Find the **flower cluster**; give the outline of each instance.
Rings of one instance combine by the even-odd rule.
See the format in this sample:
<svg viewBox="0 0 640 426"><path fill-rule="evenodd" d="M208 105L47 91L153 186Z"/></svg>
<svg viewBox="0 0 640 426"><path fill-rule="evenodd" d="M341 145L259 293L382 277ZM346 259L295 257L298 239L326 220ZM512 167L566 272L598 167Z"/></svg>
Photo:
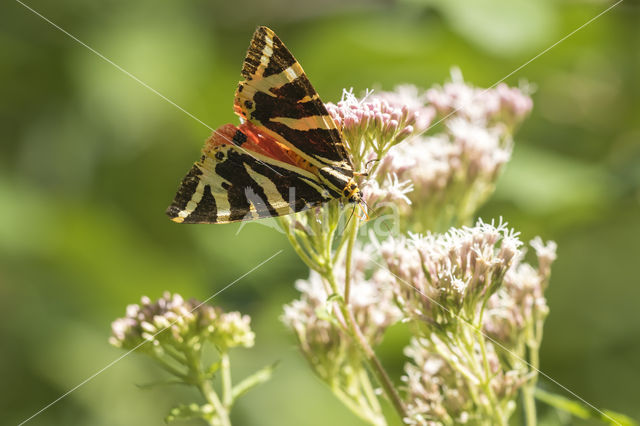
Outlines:
<svg viewBox="0 0 640 426"><path fill-rule="evenodd" d="M545 243L537 236L530 244L536 252L538 267L534 268L529 264L520 262L520 257L512 268L507 271L501 289L489 298L483 324L484 331L494 339L509 347L515 347L519 341L527 337L525 333L528 327L534 332L533 342L542 338L536 334L541 333L542 322L548 313L548 308L544 294L550 275L550 267L556 256L556 244L552 241Z"/></svg>
<svg viewBox="0 0 640 426"><path fill-rule="evenodd" d="M538 256L538 268L523 262L525 252L516 232L504 223L485 223L480 220L472 227L453 228L444 234L390 238L380 243L355 246L352 251L350 308L362 333L373 347L379 343L387 327L403 319L409 324L414 336L404 352L409 358L403 375L407 424L419 425L460 424L490 418L497 423L509 418L514 409L517 391L535 378L535 368L523 361L533 349L537 352L542 324L547 311L544 295L551 264L555 258L555 242L544 243L538 237L531 242ZM336 393L343 392L357 402L361 388L360 377L362 357L344 326L341 312L334 308L335 295L325 277L313 270L309 278L295 283L302 296L285 307L283 320L296 334L300 348L314 370ZM333 277L339 292L344 291L344 262L337 264Z"/></svg>
<svg viewBox="0 0 640 426"><path fill-rule="evenodd" d="M402 144L395 142L385 145L386 150L379 151L369 144L356 144L363 152L358 151L355 157L364 159L359 164L375 161L370 178L363 183L364 199L373 211L378 203L382 206L394 206L405 229L420 233L427 230L444 231L450 227L469 224L477 208L482 205L493 191L495 183L504 165L510 158L513 132L530 111L532 104L530 97L522 90L501 84L492 89L479 89L465 84L458 72L453 71L453 81L440 87L422 91L413 86L401 86L392 92L380 92L359 101L351 95L339 103L338 113L333 113L341 124L353 109L356 118L343 125L345 137L351 146L353 140L359 141L368 129L384 128L396 122L388 116L382 117L382 126L372 126L364 119L357 119L364 114L361 109L372 101L390 105L397 109L399 104L412 113L414 125ZM439 119L436 124L443 123L436 134L423 135L435 117Z"/></svg>
<svg viewBox="0 0 640 426"><path fill-rule="evenodd" d="M112 336L109 341L112 345L126 349L139 348L144 351L162 351L167 347L181 348L187 345L198 348L207 340L223 350L238 346L251 347L254 343L255 336L250 327L250 318L237 312L224 313L220 308L210 306L193 299L185 301L179 294L172 294L165 292L161 298L154 302L144 295L141 299L141 303L129 305L126 310L126 316L112 322ZM152 343L146 346L146 342Z"/></svg>
<svg viewBox="0 0 640 426"><path fill-rule="evenodd" d="M283 321L296 335L300 349L314 371L331 389L337 396L359 416L371 424L386 424L382 418L381 409L375 398L369 377L364 366L364 355L361 349L355 342L345 323L349 320L339 308L339 295L331 292L330 285L319 273L312 271L308 279L296 281L296 287L301 293L300 299L293 301L284 307ZM386 329L400 319L402 312L394 305L389 285L390 277L382 270L371 271L371 251L356 248L353 253L351 276L350 314L368 345L375 346L380 342ZM335 276L339 291L344 293L344 262L338 266Z"/></svg>
<svg viewBox="0 0 640 426"><path fill-rule="evenodd" d="M400 217L407 222L408 228L414 231L436 230L443 231L449 227L467 224L476 210L491 194L502 167L509 159L511 154L511 145L494 129L488 129L458 118L445 121L445 131L434 136L412 138L403 144L393 147L380 163L376 177L378 181L392 176L399 181L410 183L413 190L407 194L409 209Z"/></svg>
<svg viewBox="0 0 640 426"><path fill-rule="evenodd" d="M445 84L441 87L435 87L428 90L425 96L426 100L435 108L439 117L445 117L451 115L462 117L472 122L490 126L499 123L503 123L508 127L516 126L528 115L533 105L532 100L528 95L529 89L526 85L522 88L511 88L503 83L488 89L475 88L466 84L459 69L454 68L451 73L452 81Z"/></svg>
<svg viewBox="0 0 640 426"><path fill-rule="evenodd" d="M142 296L140 304L129 305L126 310L126 316L115 320L112 324L112 335L109 340L112 345L126 350L139 350L152 358L159 366L172 375L173 379L155 384L179 384L196 387L206 402L182 404L173 408L165 418L167 423L177 420L202 419L210 425L230 426L229 413L236 399L250 389L269 379L274 366L266 366L233 387L229 349L236 347L250 347L254 345L254 334L250 327L250 317L236 312L223 312L220 308L207 305L194 299L186 300L179 295L166 292L158 301L152 301L146 296ZM215 347L218 359L213 361L209 355L205 357L204 345L208 342ZM221 379L221 397L212 384L218 372Z"/></svg>
<svg viewBox="0 0 640 426"><path fill-rule="evenodd" d="M517 234L503 223L496 225L479 222L475 226L453 229L442 235L414 236L410 239L389 240L381 244L381 255L397 280L394 289L398 303L411 321L416 336L404 351L411 361L405 365L406 400L409 424L459 424L492 417L497 424L509 418L515 407L516 391L536 377L536 366L524 360L538 350L543 322L548 310L544 296L551 264L555 258L555 242L544 243L538 237L531 242L538 257L537 269L523 262L524 252Z"/></svg>
<svg viewBox="0 0 640 426"><path fill-rule="evenodd" d="M538 256L537 270L525 262L519 234L502 223L473 222L476 211L494 190L495 182L511 154L513 132L530 111L532 105L526 91L501 85L484 90L466 85L456 70L450 83L424 91L412 86L402 86L391 92L369 93L360 100L346 90L340 103L326 107L342 131L351 156L373 227L369 227L370 243L358 243L360 221L353 220L343 233L337 229L343 208L334 202L288 221L287 233L296 251L312 270L308 279L295 283L302 296L285 307L284 322L294 331L302 352L316 373L353 412L372 424L380 424L382 412L371 392L365 363L398 413L407 424L448 425L465 423L506 424L514 410L517 390L523 389L530 419L542 325L548 310L544 296L556 245L536 239L531 244ZM401 321L407 324L413 339L404 351L408 358L402 391L396 389L373 351L390 325ZM403 233L377 242L375 228L390 208L395 213L393 227ZM422 135L433 126L437 130L430 135Z"/></svg>
<svg viewBox="0 0 640 426"><path fill-rule="evenodd" d="M336 104L328 103L326 105L328 111L336 123L341 129L355 166L363 166L362 161L367 158L369 153L373 151L378 159L382 157L391 146L395 145L410 136L426 130L434 115L433 109L426 107L420 102L416 102L410 95L404 96L400 93L395 96L366 96L362 99L358 99L352 92L345 90L341 101Z"/></svg>
<svg viewBox="0 0 640 426"><path fill-rule="evenodd" d="M502 284L505 274L519 254L520 243L516 233L501 222L497 225L479 222L473 227L453 228L445 234L429 234L425 236L414 235L410 238L389 239L381 244L380 251L387 266L397 279L398 283L394 288L398 299L405 307L410 316L422 322L444 326L457 323L460 317L468 321L474 321L479 303L489 298Z"/></svg>
<svg viewBox="0 0 640 426"><path fill-rule="evenodd" d="M406 386L407 412L406 423L412 425L434 425L473 424L487 422L477 406L483 406L488 412L492 411L489 398L480 396L483 391L478 385L486 379L482 375L488 372L488 388L499 404L503 404L509 415L515 407L513 400L517 391L528 379L524 372L513 369L505 371L504 366L491 343L486 344L484 355L487 370L469 370L456 361L465 357L472 357L475 365L484 365L482 349L477 344L475 350L467 352L458 346L451 346L438 339L413 338L405 350L405 355L411 360L405 366L405 374L402 379Z"/></svg>
<svg viewBox="0 0 640 426"><path fill-rule="evenodd" d="M352 345L344 329L338 322L344 320L331 304L329 286L317 272L311 271L309 279L296 281L296 287L301 293L300 299L294 301L284 307L283 322L296 333L302 352L320 376L326 379L339 377L343 368L342 363L359 356L357 348ZM373 255L371 246L365 249L355 248L353 255L351 278L351 301L353 315L360 329L372 346L380 342L385 330L401 318L401 312L393 302L388 271L381 269L373 270L371 260ZM344 268L337 267L336 272L336 280L339 291L344 292ZM337 313L337 321L330 320L332 313Z"/></svg>

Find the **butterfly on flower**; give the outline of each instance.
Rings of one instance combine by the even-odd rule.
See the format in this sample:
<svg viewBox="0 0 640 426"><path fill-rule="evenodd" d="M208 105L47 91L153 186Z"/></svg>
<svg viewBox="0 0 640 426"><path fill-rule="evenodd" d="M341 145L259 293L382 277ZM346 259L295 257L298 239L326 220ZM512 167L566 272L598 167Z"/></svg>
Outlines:
<svg viewBox="0 0 640 426"><path fill-rule="evenodd" d="M354 179L354 171L340 130L336 125L297 61L271 29L262 26L255 31L241 73L244 80L239 83L235 96L234 111L241 119L241 125L226 124L217 129L206 142L201 157L183 179L174 200L167 210L168 216L177 223L225 223L286 215L320 205L334 199L344 199L353 203L361 203L361 192Z"/></svg>

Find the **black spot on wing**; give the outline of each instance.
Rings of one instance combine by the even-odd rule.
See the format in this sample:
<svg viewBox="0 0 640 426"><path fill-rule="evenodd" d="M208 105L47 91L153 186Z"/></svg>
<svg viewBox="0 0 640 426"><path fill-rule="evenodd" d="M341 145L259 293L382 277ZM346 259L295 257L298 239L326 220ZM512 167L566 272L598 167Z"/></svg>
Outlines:
<svg viewBox="0 0 640 426"><path fill-rule="evenodd" d="M232 143L236 145L236 146L240 146L244 143L245 143L247 139L247 135L242 132L243 131L237 130L232 139Z"/></svg>

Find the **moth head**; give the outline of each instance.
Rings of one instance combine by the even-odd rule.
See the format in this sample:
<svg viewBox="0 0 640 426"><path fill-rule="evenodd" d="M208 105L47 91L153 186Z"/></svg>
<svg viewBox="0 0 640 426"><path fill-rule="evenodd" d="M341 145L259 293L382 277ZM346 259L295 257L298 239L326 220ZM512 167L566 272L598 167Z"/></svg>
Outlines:
<svg viewBox="0 0 640 426"><path fill-rule="evenodd" d="M358 186L352 178L344 188L343 193L344 197L351 203L359 203L362 199L362 194Z"/></svg>

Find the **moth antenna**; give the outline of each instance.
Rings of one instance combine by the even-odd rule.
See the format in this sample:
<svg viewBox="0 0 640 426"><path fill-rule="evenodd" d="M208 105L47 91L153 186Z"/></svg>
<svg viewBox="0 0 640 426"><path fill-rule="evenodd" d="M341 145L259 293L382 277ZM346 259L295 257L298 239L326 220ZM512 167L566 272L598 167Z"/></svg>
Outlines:
<svg viewBox="0 0 640 426"><path fill-rule="evenodd" d="M350 216L345 225L345 229L347 229L348 225L354 214L357 207L358 206L354 206L354 208L353 208Z"/></svg>
<svg viewBox="0 0 640 426"><path fill-rule="evenodd" d="M380 158L377 158L369 160L365 163L365 170L369 165L370 163L374 163L375 162L380 161ZM365 172L366 176L367 175L370 173L370 169L369 171Z"/></svg>

